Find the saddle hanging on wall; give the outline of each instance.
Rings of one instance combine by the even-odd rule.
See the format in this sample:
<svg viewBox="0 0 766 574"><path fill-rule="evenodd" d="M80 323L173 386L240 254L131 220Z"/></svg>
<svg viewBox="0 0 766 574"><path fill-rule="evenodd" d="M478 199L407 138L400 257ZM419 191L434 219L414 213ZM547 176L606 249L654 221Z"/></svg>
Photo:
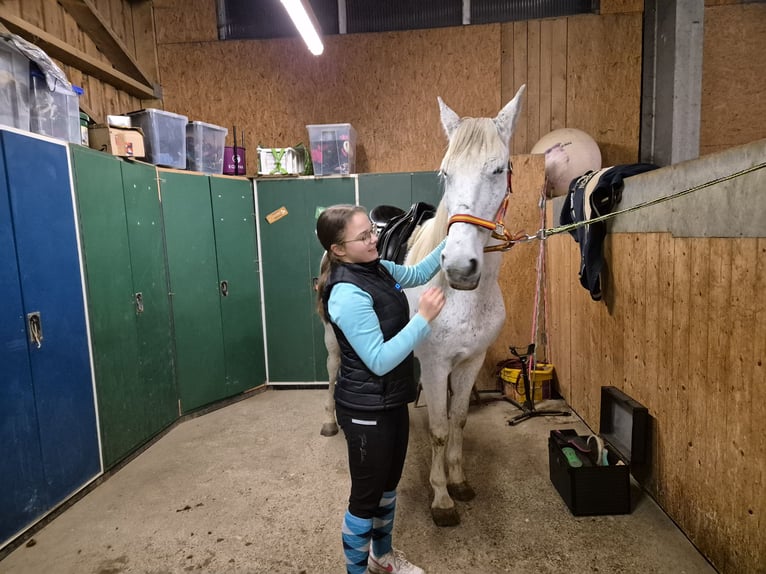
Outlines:
<svg viewBox="0 0 766 574"><path fill-rule="evenodd" d="M392 217L387 221L378 236L377 250L381 259L393 261L398 264L402 264L407 251L407 242L418 225L435 216L436 209L433 205L423 202L417 202L411 206L408 211ZM370 212L371 219L377 226L380 222L376 218L376 214L385 213L390 206L378 206Z"/></svg>

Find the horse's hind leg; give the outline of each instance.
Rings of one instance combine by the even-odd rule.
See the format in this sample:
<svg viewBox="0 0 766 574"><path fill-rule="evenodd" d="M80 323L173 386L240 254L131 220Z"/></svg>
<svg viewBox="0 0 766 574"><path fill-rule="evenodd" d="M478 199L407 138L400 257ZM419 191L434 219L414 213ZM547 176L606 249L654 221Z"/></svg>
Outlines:
<svg viewBox="0 0 766 574"><path fill-rule="evenodd" d="M340 363L340 350L333 329L329 323L324 323L324 340L328 355L326 366L328 374L328 393L326 397L325 408L325 419L320 432L322 436L335 436L338 432L338 427L335 416L334 391L338 370Z"/></svg>
<svg viewBox="0 0 766 574"><path fill-rule="evenodd" d="M463 432L467 417L471 394L476 378L481 368L486 353L482 353L461 363L454 368L450 376L450 382L452 393L449 411L449 438L446 451L446 460L448 481L447 486L449 494L456 500L465 501L472 500L475 496L475 492L466 479L463 468Z"/></svg>

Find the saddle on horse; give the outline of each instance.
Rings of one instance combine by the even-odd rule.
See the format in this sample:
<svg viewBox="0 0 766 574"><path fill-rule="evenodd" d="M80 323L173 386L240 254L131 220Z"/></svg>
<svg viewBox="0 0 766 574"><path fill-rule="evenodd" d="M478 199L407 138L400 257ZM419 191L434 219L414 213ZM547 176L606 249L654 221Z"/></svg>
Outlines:
<svg viewBox="0 0 766 574"><path fill-rule="evenodd" d="M434 216L436 211L436 207L424 202L417 202L406 212L396 207L388 205L377 206L370 211L369 217L379 230L377 248L379 256L383 259L393 261L398 264L402 264L406 254L408 241L416 227Z"/></svg>

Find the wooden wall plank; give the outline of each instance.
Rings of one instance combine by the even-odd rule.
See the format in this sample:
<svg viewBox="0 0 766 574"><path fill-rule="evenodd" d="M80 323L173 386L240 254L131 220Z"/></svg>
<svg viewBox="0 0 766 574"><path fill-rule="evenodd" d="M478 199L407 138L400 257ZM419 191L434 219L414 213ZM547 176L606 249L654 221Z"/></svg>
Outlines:
<svg viewBox="0 0 766 574"><path fill-rule="evenodd" d="M59 38L64 38L65 30L63 12L60 5L54 0L44 0L43 7L43 29L48 32Z"/></svg>
<svg viewBox="0 0 766 574"><path fill-rule="evenodd" d="M674 358L671 371L673 391L670 404L675 427L673 442L668 445L673 464L672 474L669 487L671 503L678 521L687 525L691 512L691 501L682 494L688 488L686 470L684 466L688 444L693 437L689 419L689 402L692 398L689 389L689 374L690 316L689 303L691 275L691 240L686 238L676 238L673 267L674 288L673 299L672 345Z"/></svg>
<svg viewBox="0 0 766 574"><path fill-rule="evenodd" d="M710 274L710 244L707 240L693 239L690 244L690 266L689 319L688 376L687 380L689 433L683 465L686 473L687 497L690 503L689 522L691 532L695 533L697 542L704 535L706 510L709 506L708 493L716 487L714 473L715 462L708 452L709 443L707 436L709 429L708 413L706 407L711 390L708 381L708 336L710 300L709 278ZM697 480L689 479L696 474Z"/></svg>
<svg viewBox="0 0 766 574"><path fill-rule="evenodd" d="M147 41L148 38L155 38L155 32L152 2L131 3L131 26L133 33L129 43L133 45L135 57L142 68L150 77L153 81L158 82L159 78L156 43Z"/></svg>
<svg viewBox="0 0 766 574"><path fill-rule="evenodd" d="M626 237L626 251L620 254L620 258L626 258L630 263L630 270L626 293L628 298L623 320L623 364L624 368L623 379L625 392L643 404L646 404L645 387L646 389L646 349L643 344L644 333L646 328L646 282L645 278L647 257L645 236L637 234L631 234Z"/></svg>
<svg viewBox="0 0 766 574"><path fill-rule="evenodd" d="M552 21L551 75L551 107L550 130L556 130L567 126L567 86L568 36L568 19L557 19Z"/></svg>
<svg viewBox="0 0 766 574"><path fill-rule="evenodd" d="M528 41L527 22L513 22L513 33L514 85L516 89L522 85L528 83ZM513 141L513 154L528 153L530 148L527 138L527 120L526 115L522 115L518 120L516 126ZM525 102L525 109L529 103Z"/></svg>
<svg viewBox="0 0 766 574"><path fill-rule="evenodd" d="M514 39L514 28L512 23L502 23L500 29L501 58L500 67L500 97L501 106L510 101L516 92L514 82L514 59L513 55ZM511 153L516 153L512 144Z"/></svg>
<svg viewBox="0 0 766 574"><path fill-rule="evenodd" d="M662 453L662 464L660 468L662 479L664 499L669 503L670 499L667 486L670 482L674 465L669 446L675 437L673 430L675 422L673 418L673 410L665 407L671 404L674 391L674 382L672 378L673 366L676 360L673 347L673 295L675 291L675 284L673 270L675 256L675 240L668 234L661 234L660 239L660 247L659 256L661 284L660 301L660 327L658 343L664 354L664 360L662 364L662 384L658 387L659 393L658 399L654 406L657 410L661 409L665 416L667 432L659 434L658 441L660 448L658 452Z"/></svg>
<svg viewBox="0 0 766 574"><path fill-rule="evenodd" d="M526 112L523 117L526 117L527 131L526 135L527 141L524 153L529 153L533 146L540 138L541 92L540 88L541 80L541 68L540 64L541 56L541 41L540 20L535 20L527 22L527 46L528 52L527 73Z"/></svg>
<svg viewBox="0 0 766 574"><path fill-rule="evenodd" d="M766 300L763 296L766 291L766 239L757 239L756 252L755 310L753 340L754 345L751 363L752 369L751 381L761 381L752 387L750 418L753 428L750 437L751 446L747 457L750 463L751 505L742 528L748 532L763 533L766 529L766 496L762 496L766 489L766 467L763 463L766 459L766 435L760 431L760 425L766 418L766 355ZM766 537L760 535L752 543L752 551L755 557L766 557Z"/></svg>
<svg viewBox="0 0 766 574"><path fill-rule="evenodd" d="M755 315L755 300L759 295L755 290L756 247L757 239L737 239L733 241L732 264L732 290L730 294L729 322L731 330L726 350L728 370L726 380L729 399L727 403L727 423L722 437L726 445L722 462L727 469L727 476L731 482L743 486L737 489L728 489L723 496L727 501L728 518L723 529L725 553L722 570L735 571L740 564L755 563L753 557L745 527L753 502L751 489L744 486L750 484L751 461L750 440L754 425L749 416L753 397L753 385L747 384L752 374L752 360L754 349L753 330ZM761 432L762 421L758 421L756 432ZM762 499L762 491L757 495ZM764 465L761 459L759 466Z"/></svg>
<svg viewBox="0 0 766 574"><path fill-rule="evenodd" d="M539 86L539 106L538 139L551 131L552 89L553 35L554 29L553 20L544 20L540 22L540 60L539 67L540 71Z"/></svg>
<svg viewBox="0 0 766 574"><path fill-rule="evenodd" d="M20 16L26 21L37 27L42 28L45 24L43 9L43 0L24 0L21 4Z"/></svg>
<svg viewBox="0 0 766 574"><path fill-rule="evenodd" d="M643 340L638 343L644 362L644 379L641 387L644 406L657 404L665 355L662 351L659 333L661 317L661 294L663 290L659 259L660 241L660 234L652 233L643 237L645 255L644 284L644 311ZM646 479L646 489L657 498L660 458L658 445L659 429L664 427L664 422L653 407L649 412L653 420L651 450L653 463Z"/></svg>
<svg viewBox="0 0 766 574"><path fill-rule="evenodd" d="M710 383L710 390L708 414L711 428L707 432L717 433L725 430L728 407L728 385L729 370L726 351L731 334L728 326L730 322L730 296L732 288L732 240L719 238L709 239L710 249L710 259L708 285L709 297L709 309L707 315L714 328L709 331L707 354L708 376ZM700 544L719 536L724 527L728 501L726 496L710 497L707 513L707 527L699 533ZM709 446L709 452L713 462L715 478L719 478L728 472L723 463L727 440L714 440ZM719 565L723 562L720 550L716 550L709 556L714 563Z"/></svg>
<svg viewBox="0 0 766 574"><path fill-rule="evenodd" d="M3 10L7 13L14 16L21 17L21 0L3 0L2 2Z"/></svg>

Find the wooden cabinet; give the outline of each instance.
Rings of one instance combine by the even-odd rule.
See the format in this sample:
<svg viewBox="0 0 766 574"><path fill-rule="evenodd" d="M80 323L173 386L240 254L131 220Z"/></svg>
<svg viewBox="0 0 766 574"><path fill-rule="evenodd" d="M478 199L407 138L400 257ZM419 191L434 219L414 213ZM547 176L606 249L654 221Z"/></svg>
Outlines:
<svg viewBox="0 0 766 574"><path fill-rule="evenodd" d="M102 473L82 277L67 147L60 142L0 129L0 311L0 363L3 367L0 392L0 546Z"/></svg>
<svg viewBox="0 0 766 574"><path fill-rule="evenodd" d="M154 165L122 161L118 158L79 146L71 146L72 159L88 290L88 304L92 337L103 456L106 468L112 466L175 420L178 415L167 277L163 241L162 219Z"/></svg>

